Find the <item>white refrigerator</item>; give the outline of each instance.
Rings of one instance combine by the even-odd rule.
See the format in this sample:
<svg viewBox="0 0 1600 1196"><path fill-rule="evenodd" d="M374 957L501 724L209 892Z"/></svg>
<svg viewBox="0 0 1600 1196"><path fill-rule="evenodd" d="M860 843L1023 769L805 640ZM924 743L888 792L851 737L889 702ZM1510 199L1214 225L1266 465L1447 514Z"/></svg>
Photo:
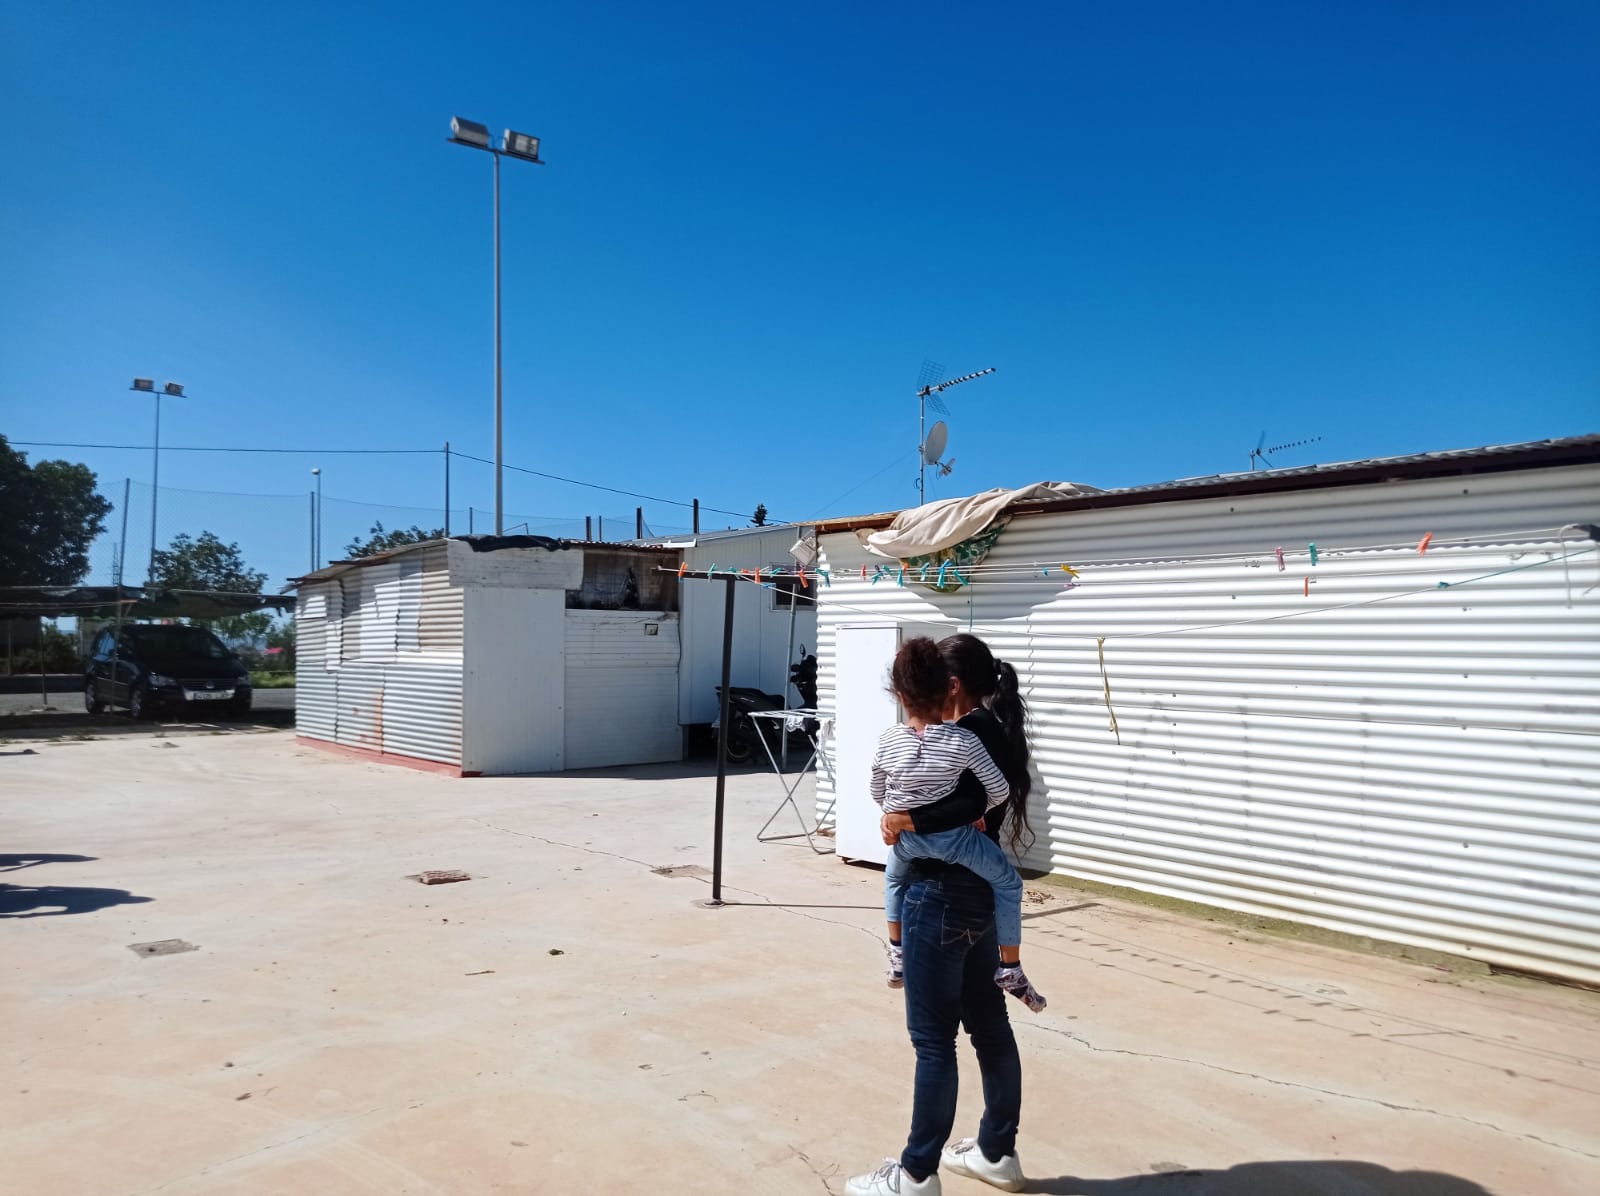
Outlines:
<svg viewBox="0 0 1600 1196"><path fill-rule="evenodd" d="M888 855L879 830L880 810L869 794L870 768L881 732L902 719L899 705L888 689L893 659L904 639L925 635L936 640L952 632L949 625L879 622L840 625L837 630L836 659L835 727L836 853L841 859L884 863Z"/></svg>

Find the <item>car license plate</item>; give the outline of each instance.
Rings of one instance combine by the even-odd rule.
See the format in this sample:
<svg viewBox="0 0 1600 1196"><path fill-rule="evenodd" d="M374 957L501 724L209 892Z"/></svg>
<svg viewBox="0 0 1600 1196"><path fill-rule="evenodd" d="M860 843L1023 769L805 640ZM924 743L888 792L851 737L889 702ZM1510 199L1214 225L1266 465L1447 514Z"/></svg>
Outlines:
<svg viewBox="0 0 1600 1196"><path fill-rule="evenodd" d="M225 700L233 698L233 689L206 691L185 691L185 697L189 700L196 701L219 700Z"/></svg>

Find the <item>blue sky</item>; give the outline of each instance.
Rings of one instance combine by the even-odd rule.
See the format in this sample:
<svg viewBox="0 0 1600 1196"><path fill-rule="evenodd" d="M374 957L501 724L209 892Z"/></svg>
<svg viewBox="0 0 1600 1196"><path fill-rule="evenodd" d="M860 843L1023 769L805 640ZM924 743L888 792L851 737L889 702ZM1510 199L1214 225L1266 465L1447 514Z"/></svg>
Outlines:
<svg viewBox="0 0 1600 1196"><path fill-rule="evenodd" d="M541 135L548 167L504 167L506 455L508 462L671 498L798 519L913 503L916 380L923 359L998 373L949 394L955 472L938 496L1055 478L1112 486L1244 468L1254 443L1323 438L1277 459L1286 465L1568 435L1600 425L1600 80L1600 6L1549 4L955 4L62 5L8 5L0 64L8 110L0 209L2 431L13 439L148 444L151 403L125 391L134 373L184 381L194 398L163 405L164 444L456 449L492 455L490 158L446 144L452 113ZM368 511L332 499L425 509L442 503L439 457L229 456L163 453L163 536L212 524L277 578L306 564L305 500L221 500L202 492L304 496L316 463L342 522L324 531L330 556ZM506 509L540 516L631 515L635 501L511 473ZM114 479L149 480L149 452L59 450ZM491 506L491 470L458 461L454 505ZM645 502L653 527L688 524L680 509Z"/></svg>

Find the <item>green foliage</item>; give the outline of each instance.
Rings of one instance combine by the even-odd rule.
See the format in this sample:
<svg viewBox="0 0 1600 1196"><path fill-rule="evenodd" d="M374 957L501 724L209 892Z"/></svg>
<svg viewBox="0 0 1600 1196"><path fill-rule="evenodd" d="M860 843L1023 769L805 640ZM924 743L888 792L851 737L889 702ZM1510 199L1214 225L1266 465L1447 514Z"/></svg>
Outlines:
<svg viewBox="0 0 1600 1196"><path fill-rule="evenodd" d="M444 538L444 530L439 528L428 531L414 525L407 529L385 530L381 522L375 522L372 527L370 537L366 540L353 539L345 548L346 559L357 559L374 555L405 545Z"/></svg>
<svg viewBox="0 0 1600 1196"><path fill-rule="evenodd" d="M25 454L15 450L0 435L0 577L4 584L64 586L77 585L89 571L88 547L104 528L105 517L112 509L112 503L96 492L96 475L84 465L57 460L41 461L30 467Z"/></svg>
<svg viewBox="0 0 1600 1196"><path fill-rule="evenodd" d="M752 525L758 527L766 525L768 518L768 511L764 504L758 504L752 518Z"/></svg>
<svg viewBox="0 0 1600 1196"><path fill-rule="evenodd" d="M40 636L37 643L13 652L10 671L14 674L39 673L73 673L81 670L83 662L79 652L76 638L48 623L40 625ZM4 658L0 655L0 666Z"/></svg>
<svg viewBox="0 0 1600 1196"><path fill-rule="evenodd" d="M274 670L283 670L292 673L296 666L296 623L291 617L284 623L273 628L266 636L266 647L282 649L280 653L267 658Z"/></svg>
<svg viewBox="0 0 1600 1196"><path fill-rule="evenodd" d="M253 689L268 689L293 688L296 683L295 675L292 671L262 670L252 670L251 675Z"/></svg>
<svg viewBox="0 0 1600 1196"><path fill-rule="evenodd" d="M158 588L201 590L248 594L260 594L267 580L267 574L247 567L237 543L225 544L213 533L204 530L197 539L185 533L174 537L168 549L156 551L151 584ZM273 619L269 612L253 612L209 621L218 635L233 644L255 644L271 630Z"/></svg>

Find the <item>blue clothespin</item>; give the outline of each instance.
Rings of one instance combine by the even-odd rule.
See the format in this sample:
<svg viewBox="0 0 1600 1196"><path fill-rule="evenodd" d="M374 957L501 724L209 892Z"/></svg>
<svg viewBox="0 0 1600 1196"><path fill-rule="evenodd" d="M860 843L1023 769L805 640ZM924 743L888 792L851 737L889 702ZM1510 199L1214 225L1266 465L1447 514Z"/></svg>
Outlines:
<svg viewBox="0 0 1600 1196"><path fill-rule="evenodd" d="M942 588L945 584L946 580L946 574L949 567L949 561L941 563L937 577L936 585Z"/></svg>
<svg viewBox="0 0 1600 1196"><path fill-rule="evenodd" d="M883 566L875 566L871 579L871 584L876 585L881 578L883 571Z"/></svg>
<svg viewBox="0 0 1600 1196"><path fill-rule="evenodd" d="M959 585L967 584L966 580L960 573L958 567L952 566L952 572L956 582Z"/></svg>
<svg viewBox="0 0 1600 1196"><path fill-rule="evenodd" d="M826 588L831 588L831 575L829 570L825 568L816 571L817 575L821 577Z"/></svg>
<svg viewBox="0 0 1600 1196"><path fill-rule="evenodd" d="M905 584L905 570L903 566L898 569L898 585L903 588Z"/></svg>
<svg viewBox="0 0 1600 1196"><path fill-rule="evenodd" d="M717 565L713 562L708 568L706 572L708 579L714 578Z"/></svg>
<svg viewBox="0 0 1600 1196"><path fill-rule="evenodd" d="M919 577L919 579L925 581L930 567L930 565L925 562L921 567Z"/></svg>
<svg viewBox="0 0 1600 1196"><path fill-rule="evenodd" d="M1318 562L1318 551L1315 543L1308 544L1310 560L1314 568Z"/></svg>

